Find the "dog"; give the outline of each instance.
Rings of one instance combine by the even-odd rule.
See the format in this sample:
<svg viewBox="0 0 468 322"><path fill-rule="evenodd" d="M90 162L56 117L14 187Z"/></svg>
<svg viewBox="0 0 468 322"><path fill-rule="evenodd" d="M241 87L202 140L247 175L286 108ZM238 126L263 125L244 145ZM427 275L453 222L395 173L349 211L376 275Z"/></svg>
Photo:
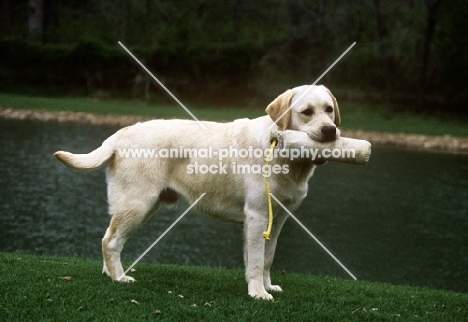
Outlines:
<svg viewBox="0 0 468 322"><path fill-rule="evenodd" d="M262 235L268 224L268 207L264 178L268 174L245 170L264 167L265 158L246 154L250 148L269 150L271 130L293 130L306 132L311 139L322 142L333 141L340 137L340 116L337 100L325 86L305 85L287 90L266 107L267 115L253 119L240 119L227 123L203 122L205 130L194 120L153 120L123 128L104 141L101 146L88 154L74 154L58 150L54 155L66 166L77 171L91 171L106 166L109 212L112 218L101 243L104 261L103 272L115 280L126 282L135 281L132 277L125 275L120 259L120 255L126 241L160 206L174 206L181 196L191 203L205 193L194 208L199 211L225 221L244 223L244 255L248 293L253 298L272 300L271 292L282 292L281 287L271 283L270 273L278 237L288 215L278 204L273 204L274 218L270 240L265 240ZM319 162L305 159L274 158L270 166L277 170L268 177L271 193L290 211L295 210L307 194L309 180ZM181 152L184 148L208 151L239 151L243 149L244 155L232 153L220 161L220 157L178 153L177 157L125 156L122 151L142 149L163 152ZM233 171L241 164L243 173Z"/></svg>

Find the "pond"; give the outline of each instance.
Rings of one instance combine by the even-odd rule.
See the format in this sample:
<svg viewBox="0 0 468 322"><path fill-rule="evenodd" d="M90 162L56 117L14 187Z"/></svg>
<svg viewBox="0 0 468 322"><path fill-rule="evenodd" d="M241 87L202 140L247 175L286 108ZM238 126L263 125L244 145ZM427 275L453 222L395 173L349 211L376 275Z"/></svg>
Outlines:
<svg viewBox="0 0 468 322"><path fill-rule="evenodd" d="M370 161L366 166L358 166L328 162L317 170L311 181L308 196L294 214L358 279L363 280L431 287L468 292L468 156L430 153L374 147ZM64 149L76 153L87 153L100 145L103 140L116 131L115 127L68 124L0 120L0 251L65 256L74 256L101 259L101 239L108 224L105 175L103 170L83 174L74 172L62 166L53 156L53 152ZM222 222L194 213L188 213L142 260L148 262L233 268L243 268L242 225ZM289 219L281 233L273 270L350 278L293 220ZM130 264L154 242L189 205L180 204L177 209L158 212L128 242L121 257Z"/></svg>

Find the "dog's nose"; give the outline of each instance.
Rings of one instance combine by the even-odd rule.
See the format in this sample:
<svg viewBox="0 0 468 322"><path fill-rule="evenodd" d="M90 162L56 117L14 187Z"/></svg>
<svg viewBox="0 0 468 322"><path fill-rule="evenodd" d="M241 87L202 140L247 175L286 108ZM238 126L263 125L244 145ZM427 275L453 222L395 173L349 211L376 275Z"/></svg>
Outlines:
<svg viewBox="0 0 468 322"><path fill-rule="evenodd" d="M321 129L321 133L322 131L324 141L334 141L336 138L336 127L334 126L323 126Z"/></svg>

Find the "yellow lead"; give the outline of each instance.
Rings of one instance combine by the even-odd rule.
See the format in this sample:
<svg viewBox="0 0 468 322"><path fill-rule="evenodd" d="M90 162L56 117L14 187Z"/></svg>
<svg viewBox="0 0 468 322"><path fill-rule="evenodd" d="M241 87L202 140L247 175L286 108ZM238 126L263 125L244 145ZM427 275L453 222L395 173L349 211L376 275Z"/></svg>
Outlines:
<svg viewBox="0 0 468 322"><path fill-rule="evenodd" d="M272 229L273 221L273 213L271 201L270 190L269 181L267 176L264 177L265 182L267 198L268 202L268 206L269 220L267 229L263 234L263 238L265 238L268 242L270 239L270 234ZM266 165L268 165L270 159L277 142L276 140L273 140L271 144L270 149L268 156L266 160Z"/></svg>

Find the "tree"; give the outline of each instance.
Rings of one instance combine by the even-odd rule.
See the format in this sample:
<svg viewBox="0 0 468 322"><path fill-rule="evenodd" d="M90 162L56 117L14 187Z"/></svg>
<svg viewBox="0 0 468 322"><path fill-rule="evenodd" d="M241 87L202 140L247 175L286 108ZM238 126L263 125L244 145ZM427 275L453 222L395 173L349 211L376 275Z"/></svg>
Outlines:
<svg viewBox="0 0 468 322"><path fill-rule="evenodd" d="M420 91L422 100L421 99L421 104L425 105L424 104L425 97L427 89L427 78L431 46L437 22L437 13L441 4L442 0L429 0L427 4L428 11L427 18L426 28L425 29L423 43L422 59L421 76L421 81L420 83L421 87Z"/></svg>
<svg viewBox="0 0 468 322"><path fill-rule="evenodd" d="M382 66L384 81L383 79L384 87L384 98L387 104L389 102L389 93L391 90L391 81L390 83L391 75L389 65L389 60L386 43L388 36L388 31L385 24L386 18L382 10L380 0L373 0L374 8L374 12L376 20L376 31L377 37L380 56L381 66Z"/></svg>
<svg viewBox="0 0 468 322"><path fill-rule="evenodd" d="M58 26L60 7L60 0L45 0L43 6L43 25L44 33L43 42L55 42L56 40L54 34Z"/></svg>
<svg viewBox="0 0 468 322"><path fill-rule="evenodd" d="M29 21L28 25L29 35L29 39L33 41L38 41L42 42L43 28L43 0L29 0L28 13Z"/></svg>
<svg viewBox="0 0 468 322"><path fill-rule="evenodd" d="M11 33L11 3L9 0L5 0L1 2L0 13L1 11L0 26L0 35L9 36Z"/></svg>

